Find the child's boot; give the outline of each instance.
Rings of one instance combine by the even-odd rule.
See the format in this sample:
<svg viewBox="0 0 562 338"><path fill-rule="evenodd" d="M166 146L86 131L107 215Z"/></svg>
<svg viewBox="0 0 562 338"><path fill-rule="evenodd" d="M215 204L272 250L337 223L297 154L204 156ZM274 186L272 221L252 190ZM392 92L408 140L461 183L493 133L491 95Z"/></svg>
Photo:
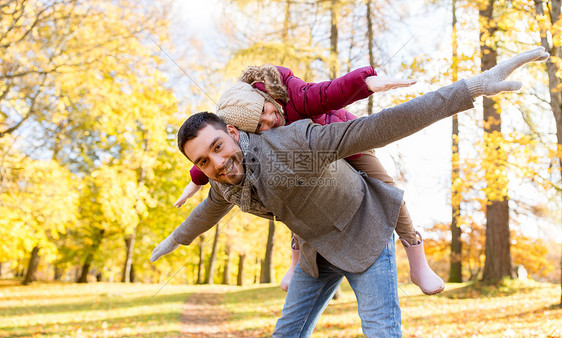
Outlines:
<svg viewBox="0 0 562 338"><path fill-rule="evenodd" d="M429 266L426 260L424 251L423 240L419 232L415 231L419 238L418 245L412 245L403 239L401 237L401 240L406 251L410 267L410 276L411 280L415 285L419 286L423 293L430 295L436 294L442 292L444 289L445 285L443 281Z"/></svg>

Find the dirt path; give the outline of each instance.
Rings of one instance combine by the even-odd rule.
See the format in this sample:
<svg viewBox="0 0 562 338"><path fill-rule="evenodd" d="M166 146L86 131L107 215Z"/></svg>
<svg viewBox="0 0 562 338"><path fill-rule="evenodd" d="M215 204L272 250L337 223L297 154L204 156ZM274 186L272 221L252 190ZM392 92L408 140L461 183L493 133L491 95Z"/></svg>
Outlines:
<svg viewBox="0 0 562 338"><path fill-rule="evenodd" d="M182 325L180 329L183 337L235 337L228 333L227 323L230 315L223 309L221 305L224 301L224 295L218 293L195 293L189 296L184 304L180 321Z"/></svg>
<svg viewBox="0 0 562 338"><path fill-rule="evenodd" d="M184 304L180 321L180 330L182 337L212 338L223 337L257 337L264 336L262 332L252 331L242 331L236 330L230 321L231 317L224 307L225 297L221 291L215 292L203 292L191 294L186 300Z"/></svg>

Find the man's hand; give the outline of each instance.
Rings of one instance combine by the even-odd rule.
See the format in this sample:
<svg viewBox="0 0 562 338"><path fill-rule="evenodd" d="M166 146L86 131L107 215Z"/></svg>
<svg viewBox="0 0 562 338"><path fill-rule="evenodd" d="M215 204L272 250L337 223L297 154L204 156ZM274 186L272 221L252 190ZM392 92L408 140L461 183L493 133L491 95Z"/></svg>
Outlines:
<svg viewBox="0 0 562 338"><path fill-rule="evenodd" d="M201 186L196 184L192 182L190 182L184 189L183 193L180 197L174 204L175 207L178 208L182 206L188 198L192 197L201 187Z"/></svg>
<svg viewBox="0 0 562 338"><path fill-rule="evenodd" d="M485 96L492 96L507 91L515 91L521 89L522 83L518 81L504 81L514 70L529 62L536 61L543 61L548 59L549 55L542 46L535 49L522 53L502 62L488 70L478 75L466 79L466 83L473 98L484 95Z"/></svg>
<svg viewBox="0 0 562 338"><path fill-rule="evenodd" d="M160 258L160 257L169 253L173 251L179 247L180 243L176 242L173 237L173 234L171 234L158 245L153 251L151 255L150 262L154 262Z"/></svg>
<svg viewBox="0 0 562 338"><path fill-rule="evenodd" d="M373 92L380 92L387 91L392 89L404 87L408 87L416 83L416 80L408 80L396 79L384 76L370 76L365 78L365 82L369 90Z"/></svg>

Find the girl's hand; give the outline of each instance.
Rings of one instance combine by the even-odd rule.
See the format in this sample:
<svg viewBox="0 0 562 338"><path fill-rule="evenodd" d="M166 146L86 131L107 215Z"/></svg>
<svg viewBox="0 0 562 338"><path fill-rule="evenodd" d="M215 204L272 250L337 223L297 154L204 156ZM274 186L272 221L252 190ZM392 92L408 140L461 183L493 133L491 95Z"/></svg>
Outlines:
<svg viewBox="0 0 562 338"><path fill-rule="evenodd" d="M289 268L289 269L284 276L281 281L280 286L283 291L287 292L289 286L294 270L294 268Z"/></svg>
<svg viewBox="0 0 562 338"><path fill-rule="evenodd" d="M197 185L192 182L190 182L185 188L181 196L180 197L174 204L175 207L178 208L182 206L188 198L192 197L200 188L202 186L198 185Z"/></svg>
<svg viewBox="0 0 562 338"><path fill-rule="evenodd" d="M396 79L384 76L370 76L365 78L365 82L369 90L373 92L381 92L386 91L397 88L408 87L416 83L416 80L408 80Z"/></svg>
<svg viewBox="0 0 562 338"><path fill-rule="evenodd" d="M291 264L288 270L284 276L281 281L280 286L282 290L287 291L294 272L294 270L299 260L300 256L300 251L297 249L292 249L291 260ZM293 240L294 238L297 235L294 235Z"/></svg>

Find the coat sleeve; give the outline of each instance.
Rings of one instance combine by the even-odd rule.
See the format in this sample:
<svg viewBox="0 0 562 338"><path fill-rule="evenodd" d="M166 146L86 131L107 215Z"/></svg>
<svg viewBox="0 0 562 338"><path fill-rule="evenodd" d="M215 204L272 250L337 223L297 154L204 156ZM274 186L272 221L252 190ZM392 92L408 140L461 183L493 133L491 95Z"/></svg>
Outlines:
<svg viewBox="0 0 562 338"><path fill-rule="evenodd" d="M287 89L289 100L288 104L304 118L313 118L319 115L324 114L331 110L338 110L354 102L365 98L372 94L365 82L365 77L376 75L376 73L371 66L357 69L339 78L333 80L316 83L307 83L295 76L287 69L282 67L278 67L282 76L283 82Z"/></svg>
<svg viewBox="0 0 562 338"><path fill-rule="evenodd" d="M208 177L200 170L195 166L193 166L190 171L190 175L193 183L199 185L206 185L209 181Z"/></svg>
<svg viewBox="0 0 562 338"><path fill-rule="evenodd" d="M312 150L327 151L334 152L335 159L343 158L369 149L381 147L412 134L440 120L473 107L473 101L464 80L458 82L391 108L385 109L378 113L343 123L334 123L323 126L313 123L309 120L306 125L299 123L305 129L306 141Z"/></svg>
<svg viewBox="0 0 562 338"><path fill-rule="evenodd" d="M228 203L213 187L210 188L208 197L196 207L193 210L186 219L172 234L174 239L179 243L184 245L188 245L201 234L212 228L216 224L233 208L233 204Z"/></svg>

